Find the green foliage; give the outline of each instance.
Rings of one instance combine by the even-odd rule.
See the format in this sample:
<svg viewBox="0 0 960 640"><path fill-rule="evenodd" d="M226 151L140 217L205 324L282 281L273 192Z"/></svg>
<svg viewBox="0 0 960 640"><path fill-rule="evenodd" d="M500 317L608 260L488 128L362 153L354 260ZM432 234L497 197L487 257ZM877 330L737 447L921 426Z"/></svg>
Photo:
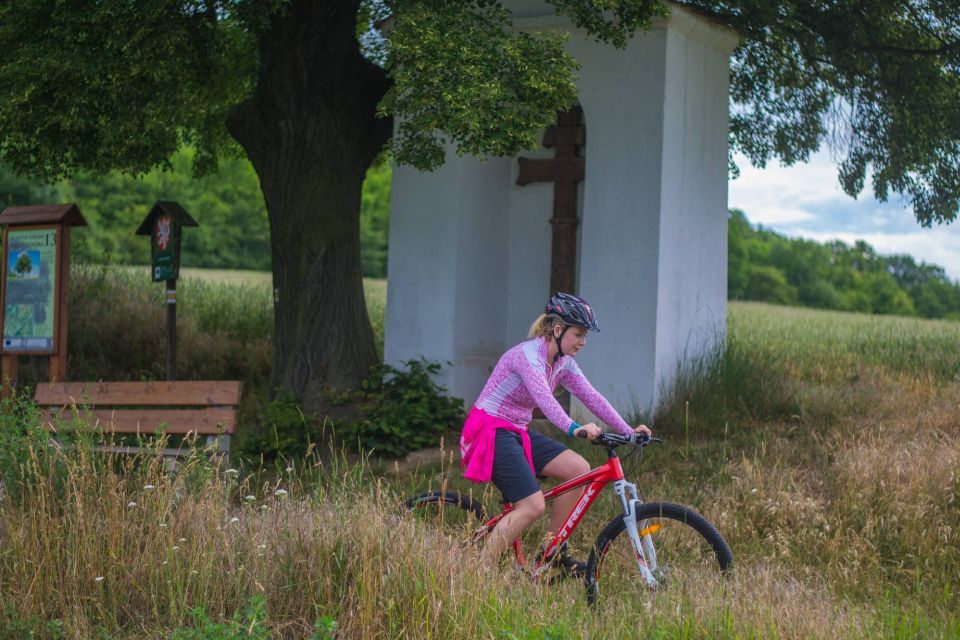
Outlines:
<svg viewBox="0 0 960 640"><path fill-rule="evenodd" d="M0 211L10 206L41 203L65 202L66 198L62 194L61 185L46 185L32 179L17 175L9 168L0 163Z"/></svg>
<svg viewBox="0 0 960 640"><path fill-rule="evenodd" d="M297 400L291 393L281 390L276 397L264 406L258 418L256 428L248 430L242 435L237 448L240 453L255 458L261 456L266 460L271 461L281 458L289 459L303 456L311 440L310 425Z"/></svg>
<svg viewBox="0 0 960 640"><path fill-rule="evenodd" d="M760 227L754 228L741 211L733 210L728 218L728 297L733 300L752 300L829 309L934 318L960 318L960 284L950 281L942 267L916 261L909 255L880 256L868 243L859 240L851 246L839 241L822 244L807 240L788 238Z"/></svg>
<svg viewBox="0 0 960 640"><path fill-rule="evenodd" d="M0 65L0 129L3 133L2 156L16 171L52 180L85 167L100 174L118 168L135 174L145 172L165 161L185 142L197 147L196 168L210 170L220 154L235 152L226 129L227 112L247 94L257 70L255 19L277 4L240 2L186 3L176 0L163 0L146 5L110 0L92 5L5 3L0 8L0 48L8 52Z"/></svg>
<svg viewBox="0 0 960 640"><path fill-rule="evenodd" d="M396 17L389 36L389 71L395 83L381 103L382 113L402 115L393 142L393 154L397 161L432 170L444 163L446 142L456 142L458 153L505 155L538 146L537 131L552 122L557 111L567 109L577 97L572 75L577 64L564 50L564 36L553 32L531 33L511 30L507 10L498 3L485 1L453 2L440 0L424 2L397 2Z"/></svg>
<svg viewBox="0 0 960 640"><path fill-rule="evenodd" d="M60 640L67 637L61 620L57 619L45 621L32 617L25 619L21 616L12 602L4 600L0 617L0 636L16 640L25 639L42 638L50 640Z"/></svg>
<svg viewBox="0 0 960 640"><path fill-rule="evenodd" d="M171 157L167 168L152 170L136 178L113 171L101 176L88 171L81 172L72 178L49 185L14 174L0 165L0 207L59 202L77 202L89 225L74 229L71 251L73 260L94 264L148 264L150 260L149 239L133 233L156 200L176 200L196 218L200 226L185 230L182 241L182 266L270 271L271 259L267 212L256 173L248 161L232 157L223 160L215 173L197 178L190 170L197 152L184 146ZM361 249L364 277L386 278L391 172L390 163L383 161L370 167L363 188L361 206Z"/></svg>
<svg viewBox="0 0 960 640"><path fill-rule="evenodd" d="M371 167L368 171L364 182L361 200L360 224L361 238L361 251L363 276L367 278L385 278L387 274L387 260L389 229L389 215L392 173L390 164L384 161Z"/></svg>
<svg viewBox="0 0 960 640"><path fill-rule="evenodd" d="M262 595L253 595L244 610L235 612L231 619L226 622L213 622L201 606L192 609L190 613L195 622L195 626L175 629L170 636L170 640L270 640L272 635L264 623L266 619L266 601Z"/></svg>
<svg viewBox="0 0 960 640"><path fill-rule="evenodd" d="M559 12L569 15L577 25L593 34L597 40L609 43L618 48L623 48L634 33L650 28L652 18L656 16L662 17L670 15L666 3L660 0L551 0Z"/></svg>
<svg viewBox="0 0 960 640"><path fill-rule="evenodd" d="M358 396L363 408L363 416L361 420L338 427L338 435L347 442L356 443L364 450L371 450L378 455L399 456L415 450L437 445L444 434L461 426L464 418L463 403L460 399L444 396L446 389L434 382L433 377L442 369L439 363L422 360L410 360L405 363L406 371L387 365L380 365L363 384Z"/></svg>
<svg viewBox="0 0 960 640"><path fill-rule="evenodd" d="M775 267L762 265L750 265L748 282L746 292L746 299L768 301L783 304L795 304L797 300L797 293L796 288L789 285L782 271Z"/></svg>
<svg viewBox="0 0 960 640"><path fill-rule="evenodd" d="M135 230L157 200L173 200L179 202L199 223L198 227L185 229L182 236L182 266L268 270L271 266L267 213L256 174L248 162L239 158L229 158L223 161L216 172L202 177L194 177L190 168L198 156L193 148L182 148L170 157L168 170L155 169L135 179L114 171L101 176L91 172L81 172L62 185L65 200L77 202L89 225L75 231L75 256L86 263L147 264L150 260L150 242L148 237L134 235Z"/></svg>

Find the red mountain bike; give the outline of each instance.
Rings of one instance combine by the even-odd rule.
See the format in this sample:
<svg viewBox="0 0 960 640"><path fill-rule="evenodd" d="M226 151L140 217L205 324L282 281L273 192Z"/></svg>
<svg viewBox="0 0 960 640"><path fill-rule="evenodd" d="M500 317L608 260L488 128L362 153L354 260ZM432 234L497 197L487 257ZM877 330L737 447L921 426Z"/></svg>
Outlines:
<svg viewBox="0 0 960 640"><path fill-rule="evenodd" d="M569 538L606 485L611 483L623 512L610 521L598 536L589 556L585 577L588 601L595 604L599 593L599 582L602 573L606 585L615 580L624 582L611 592L622 593L622 588L637 582L647 588L661 588L670 583L709 580L722 575L732 567L732 553L724 538L712 524L690 507L666 502L643 502L635 484L626 481L617 448L625 445L633 447L624 460L659 439L635 434L627 436L605 432L592 442L607 449L607 462L583 475L558 485L544 494L545 501L582 487L581 496L563 525L529 569L534 578L540 578L561 554L555 553ZM514 509L508 502L496 517L488 519L483 504L469 496L455 491L429 491L408 499L404 504L416 512L435 511L434 516L439 522L469 527L474 542L482 542L501 518ZM516 564L527 569L521 541L517 539L513 544Z"/></svg>

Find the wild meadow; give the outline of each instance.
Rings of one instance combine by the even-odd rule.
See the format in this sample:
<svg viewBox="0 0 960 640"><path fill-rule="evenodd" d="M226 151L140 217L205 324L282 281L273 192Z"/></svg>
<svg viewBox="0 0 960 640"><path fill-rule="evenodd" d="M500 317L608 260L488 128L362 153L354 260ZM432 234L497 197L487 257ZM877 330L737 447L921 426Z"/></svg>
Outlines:
<svg viewBox="0 0 960 640"><path fill-rule="evenodd" d="M40 429L29 401L7 402L0 414L0 466L5 488L0 507L0 637L23 638L683 638L951 638L960 636L960 504L960 323L805 310L751 303L732 303L726 346L682 368L678 384L651 420L666 443L648 449L633 475L648 499L689 503L715 523L733 548L736 569L729 579L652 592L639 587L620 594L606 592L592 609L577 583L534 584L505 562L499 570L484 572L462 531L441 529L404 511L402 497L430 488L462 488L496 508L498 497L462 481L448 440L445 455L423 456L423 464L400 473L392 461L346 453L336 445L316 443L304 457L263 465L251 460L211 460L199 453L172 471L154 456L114 457L92 453L85 443L99 436L74 423L60 426L69 446L55 446ZM184 370L207 376L208 365L251 376L269 360L269 288L183 281L184 340L200 351L183 353ZM147 284L123 283L124 296L108 295L84 329L115 353L138 359L157 336L128 325L139 301L160 298ZM576 555L586 557L595 536L616 512L611 494L596 503L571 544ZM97 301L97 287L118 292L115 276L90 273L86 291ZM367 290L374 322L382 325L385 287ZM596 463L604 456L592 446L573 443ZM109 356L83 366L108 367ZM144 355L143 375L154 375Z"/></svg>

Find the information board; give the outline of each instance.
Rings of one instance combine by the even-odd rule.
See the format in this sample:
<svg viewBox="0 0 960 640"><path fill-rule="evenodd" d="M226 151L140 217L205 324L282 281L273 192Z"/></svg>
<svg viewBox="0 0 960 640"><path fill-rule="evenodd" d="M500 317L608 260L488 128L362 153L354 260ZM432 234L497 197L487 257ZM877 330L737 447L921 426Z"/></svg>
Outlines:
<svg viewBox="0 0 960 640"><path fill-rule="evenodd" d="M7 235L7 246L3 254L5 258L5 296L3 331L3 352L53 353L54 348L57 264L57 227L37 229L9 229Z"/></svg>

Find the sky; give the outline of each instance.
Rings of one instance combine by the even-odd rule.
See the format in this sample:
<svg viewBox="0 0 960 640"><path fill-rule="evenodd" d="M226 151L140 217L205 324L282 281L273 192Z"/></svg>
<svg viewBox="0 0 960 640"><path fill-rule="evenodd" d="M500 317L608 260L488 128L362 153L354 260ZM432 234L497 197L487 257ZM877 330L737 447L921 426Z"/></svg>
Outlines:
<svg viewBox="0 0 960 640"><path fill-rule="evenodd" d="M849 244L858 239L866 240L879 254L908 253L919 261L937 264L944 268L951 279L960 281L960 222L924 228L916 221L911 208L898 194L892 194L885 204L875 200L869 186L855 200L843 192L839 185L836 167L826 151L815 154L808 163L783 168L774 160L764 169L753 168L745 157L737 156L735 160L742 174L729 183L729 207L743 210L750 222L792 237L803 237L821 242L837 238Z"/></svg>

